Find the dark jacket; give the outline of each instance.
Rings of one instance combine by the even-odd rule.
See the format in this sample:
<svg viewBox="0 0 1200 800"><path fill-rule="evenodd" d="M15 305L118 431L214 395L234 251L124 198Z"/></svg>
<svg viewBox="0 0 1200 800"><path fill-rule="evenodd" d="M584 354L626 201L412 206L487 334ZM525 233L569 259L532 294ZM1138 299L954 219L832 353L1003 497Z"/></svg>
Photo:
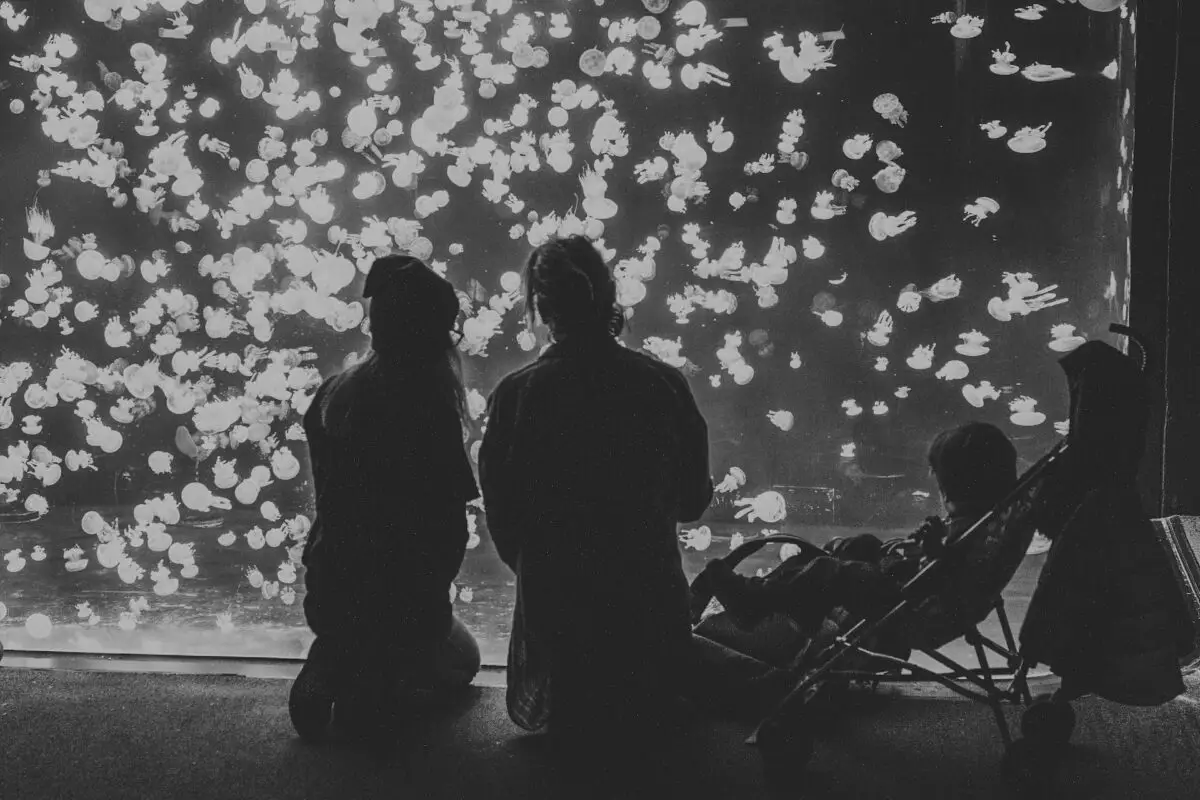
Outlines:
<svg viewBox="0 0 1200 800"><path fill-rule="evenodd" d="M551 683L557 708L581 691L601 697L603 682L619 676L632 682L670 680L690 642L689 595L678 546L676 522L697 520L712 498L706 425L682 372L605 337L568 340L551 346L538 361L504 378L490 397L488 423L480 454L480 475L489 530L502 559L517 573L517 599L509 656L509 711L516 723L535 730L548 720Z"/></svg>
<svg viewBox="0 0 1200 800"><path fill-rule="evenodd" d="M1135 363L1112 347L1091 341L1060 360L1070 385L1071 409L1067 470L1058 494L1078 499L1056 506L1039 527L1053 541L1020 636L1026 657L1048 665L1073 689L1131 705L1157 705L1184 692L1178 660L1191 651L1194 634L1187 609L1167 553L1142 507L1135 479L1145 444L1148 396Z"/></svg>
<svg viewBox="0 0 1200 800"><path fill-rule="evenodd" d="M316 518L304 550L306 594L305 609L310 626L319 635L384 627L400 635L423 636L444 633L450 622L449 587L459 569L468 537L464 505L479 495L463 441L463 430L452 396L435 397L428 379L413 368L386 362L373 352L362 362L323 382L304 418L316 492Z"/></svg>

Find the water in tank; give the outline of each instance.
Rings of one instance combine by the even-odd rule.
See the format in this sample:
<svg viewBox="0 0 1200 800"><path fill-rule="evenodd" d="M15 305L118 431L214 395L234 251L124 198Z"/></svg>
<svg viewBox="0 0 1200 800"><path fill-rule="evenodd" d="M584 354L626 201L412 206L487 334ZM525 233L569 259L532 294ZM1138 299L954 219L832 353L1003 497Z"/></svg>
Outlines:
<svg viewBox="0 0 1200 800"><path fill-rule="evenodd" d="M530 248L553 234L587 233L605 253L631 324L622 341L686 372L709 423L716 498L704 521L680 529L680 549L690 574L742 542L778 530L822 540L847 532L904 533L939 506L924 454L935 433L974 418L1002 426L1028 466L1066 431L1067 394L1056 359L1127 316L1135 7L1097 0L1027 3L992 0L749 2L714 0L0 0L0 555L0 637L11 650L294 656L305 651L301 551L314 509L301 417L319 381L367 352L361 284L375 256L402 251L422 257L459 289L474 456L489 392L503 374L537 357L547 338L525 318L519 271ZM449 594L491 662L503 662L513 590L476 505L467 508L472 548ZM1014 585L1026 595L1040 557L1033 553ZM768 548L749 569L769 571L787 553Z"/></svg>

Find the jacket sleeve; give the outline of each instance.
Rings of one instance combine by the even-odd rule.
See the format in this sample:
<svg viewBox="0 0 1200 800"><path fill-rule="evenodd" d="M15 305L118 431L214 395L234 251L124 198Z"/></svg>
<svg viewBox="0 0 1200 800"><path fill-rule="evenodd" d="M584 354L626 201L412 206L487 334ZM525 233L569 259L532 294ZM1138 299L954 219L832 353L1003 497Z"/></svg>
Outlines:
<svg viewBox="0 0 1200 800"><path fill-rule="evenodd" d="M302 420L314 484L319 480L318 474L323 465L324 428L322 407L324 403L324 396L328 389L328 379L316 391Z"/></svg>
<svg viewBox="0 0 1200 800"><path fill-rule="evenodd" d="M672 381L675 388L679 410L676 418L679 429L679 441L680 445L677 484L680 490L678 504L678 522L691 522L699 519L712 501L714 489L710 473L708 431L706 421L699 409L686 379L681 372L673 371Z"/></svg>
<svg viewBox="0 0 1200 800"><path fill-rule="evenodd" d="M527 499L521 488L523 482L515 473L512 454L513 448L513 435L516 423L516 393L508 382L502 381L489 397L487 426L479 453L479 474L488 529L502 561L515 571L527 514Z"/></svg>

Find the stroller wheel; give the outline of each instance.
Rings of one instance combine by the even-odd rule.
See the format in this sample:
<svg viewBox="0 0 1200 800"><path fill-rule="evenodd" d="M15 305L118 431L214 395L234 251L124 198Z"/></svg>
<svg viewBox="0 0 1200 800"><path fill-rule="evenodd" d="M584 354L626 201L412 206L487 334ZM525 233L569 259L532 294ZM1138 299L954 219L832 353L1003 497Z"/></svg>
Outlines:
<svg viewBox="0 0 1200 800"><path fill-rule="evenodd" d="M307 662L292 685L289 696L289 712L292 723L297 733L304 742L317 743L324 740L328 732L332 714L335 692L332 677Z"/></svg>
<svg viewBox="0 0 1200 800"><path fill-rule="evenodd" d="M1054 757L1029 739L1016 739L1005 754L1002 766L1002 771L1005 781L1018 792L1019 796L1037 796L1044 793L1053 778L1055 762Z"/></svg>
<svg viewBox="0 0 1200 800"><path fill-rule="evenodd" d="M1038 697L1022 715L1021 730L1024 737L1036 746L1057 748L1064 746L1068 743L1073 732L1076 720L1074 711L1069 703L1044 695Z"/></svg>
<svg viewBox="0 0 1200 800"><path fill-rule="evenodd" d="M769 787L778 788L794 784L797 776L797 772L804 769L811 760L815 750L815 742L813 736L801 727L790 727L774 722L766 722L759 729L756 741L762 760L764 776Z"/></svg>

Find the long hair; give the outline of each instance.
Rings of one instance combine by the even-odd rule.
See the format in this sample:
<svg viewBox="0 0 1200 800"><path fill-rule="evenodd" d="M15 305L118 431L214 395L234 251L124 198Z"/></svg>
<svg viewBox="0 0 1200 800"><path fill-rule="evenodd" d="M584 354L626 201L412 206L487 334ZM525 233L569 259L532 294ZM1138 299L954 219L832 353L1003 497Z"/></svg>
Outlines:
<svg viewBox="0 0 1200 800"><path fill-rule="evenodd" d="M619 336L625 327L626 319L616 300L616 284L600 253L590 240L583 236L576 235L563 238L553 238L533 250L528 259L525 269L526 309L528 322L531 328L539 315L557 339L574 334Z"/></svg>
<svg viewBox="0 0 1200 800"><path fill-rule="evenodd" d="M459 311L458 296L451 284L418 260L410 257L389 256L376 261L368 277L363 296L371 298L368 316L373 349L383 361L411 372L419 379L426 379L435 395L453 403L460 420L466 426L468 418L462 359L457 346L462 334L456 330Z"/></svg>

